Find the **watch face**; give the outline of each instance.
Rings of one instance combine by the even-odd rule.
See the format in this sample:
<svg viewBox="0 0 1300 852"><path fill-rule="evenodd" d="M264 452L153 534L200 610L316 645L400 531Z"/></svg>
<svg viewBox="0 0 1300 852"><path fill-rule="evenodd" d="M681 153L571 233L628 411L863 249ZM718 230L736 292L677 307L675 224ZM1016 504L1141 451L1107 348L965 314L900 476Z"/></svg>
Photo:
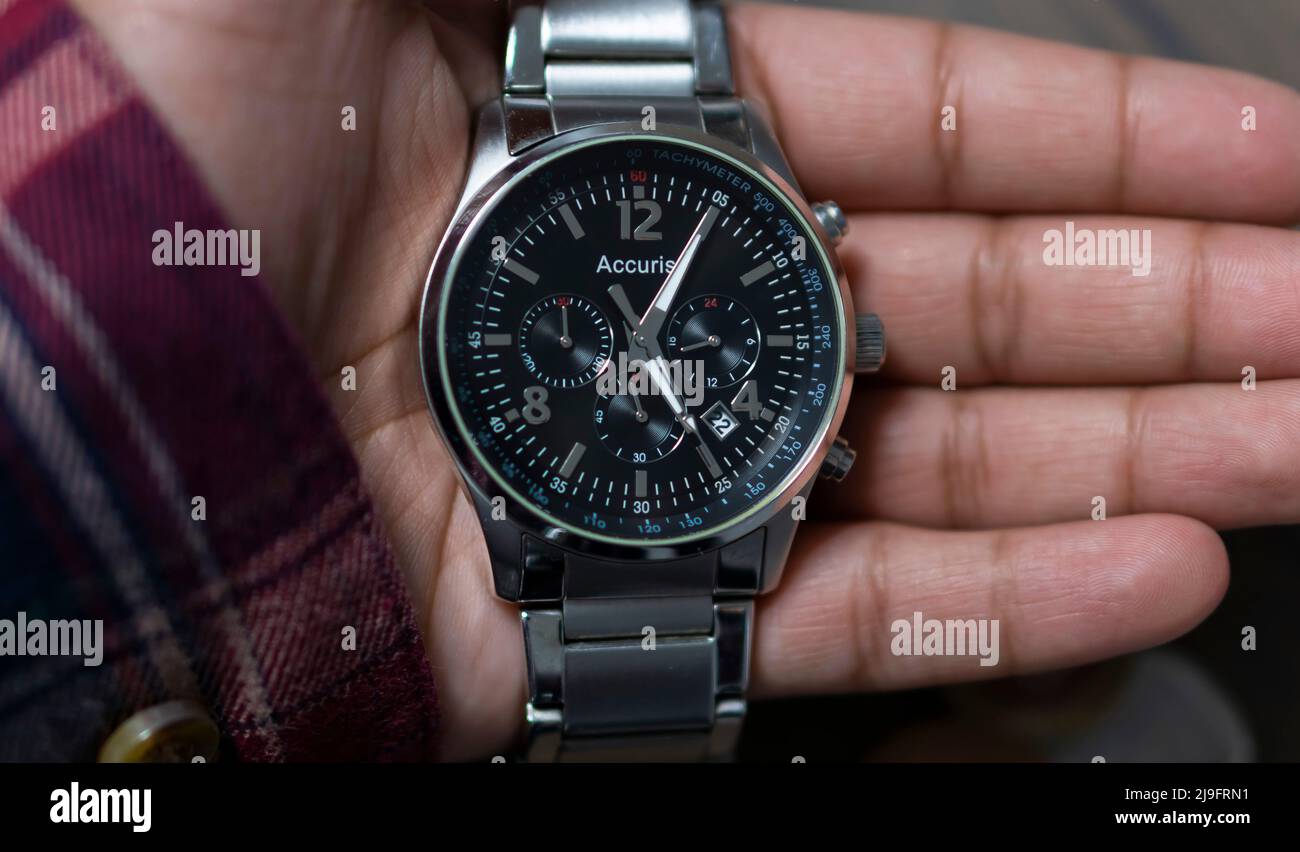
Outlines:
<svg viewBox="0 0 1300 852"><path fill-rule="evenodd" d="M541 158L495 193L455 251L442 282L438 316L438 373L450 416L477 464L505 492L553 525L608 542L671 543L707 536L756 512L788 486L818 445L834 412L843 375L842 305L835 275L808 224L772 183L736 159L686 141L629 135L588 140Z"/></svg>

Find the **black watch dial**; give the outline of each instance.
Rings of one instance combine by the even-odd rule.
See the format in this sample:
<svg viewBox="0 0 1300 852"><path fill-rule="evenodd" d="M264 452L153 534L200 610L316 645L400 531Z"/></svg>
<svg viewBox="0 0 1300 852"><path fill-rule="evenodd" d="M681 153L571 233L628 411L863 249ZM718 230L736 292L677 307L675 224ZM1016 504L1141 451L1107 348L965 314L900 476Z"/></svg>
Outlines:
<svg viewBox="0 0 1300 852"><path fill-rule="evenodd" d="M743 164L710 149L666 138L627 136L583 143L541 159L495 195L451 260L438 307L437 374L454 426L494 484L553 524L605 540L667 543L707 535L758 510L794 476L823 434L836 404L844 359L838 284L807 224L775 186Z"/></svg>

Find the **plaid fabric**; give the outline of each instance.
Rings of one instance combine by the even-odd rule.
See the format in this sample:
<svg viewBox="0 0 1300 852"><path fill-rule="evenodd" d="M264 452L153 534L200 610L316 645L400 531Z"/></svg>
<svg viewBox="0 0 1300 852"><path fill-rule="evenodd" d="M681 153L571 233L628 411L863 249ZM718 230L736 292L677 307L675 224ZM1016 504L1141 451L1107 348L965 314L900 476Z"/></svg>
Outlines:
<svg viewBox="0 0 1300 852"><path fill-rule="evenodd" d="M172 698L192 698L204 704L221 729L226 757L251 761L423 759L433 756L436 719L433 680L393 558L359 479L357 467L305 359L257 278L241 277L239 267L154 266L152 233L177 221L196 229L226 228L222 215L100 42L63 4L44 0L0 0L0 619L103 619L104 663L88 668L80 657L0 656L0 760L93 760L106 735L131 713ZM206 521L190 517L195 495L206 500ZM56 130L41 128L46 105L55 107ZM45 366L54 366L55 391L41 389ZM356 650L343 649L344 627L356 629Z"/></svg>

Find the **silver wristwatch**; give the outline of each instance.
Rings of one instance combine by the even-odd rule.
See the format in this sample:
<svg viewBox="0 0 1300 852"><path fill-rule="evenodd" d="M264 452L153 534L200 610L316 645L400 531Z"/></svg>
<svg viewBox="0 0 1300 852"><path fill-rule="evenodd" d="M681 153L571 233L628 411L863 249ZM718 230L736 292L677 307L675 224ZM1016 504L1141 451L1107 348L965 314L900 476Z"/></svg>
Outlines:
<svg viewBox="0 0 1300 852"><path fill-rule="evenodd" d="M854 316L847 282L833 248L847 228L835 203L807 204L769 127L754 106L734 96L724 14L720 5L682 0L549 0L512 4L502 95L480 108L467 183L428 276L421 312L421 361L428 402L485 530L496 594L519 604L527 662L527 760L718 760L732 757L745 713L755 596L776 587L807 497L818 475L841 480L855 454L838 435L854 373L876 371L884 360L884 330L875 315Z"/></svg>

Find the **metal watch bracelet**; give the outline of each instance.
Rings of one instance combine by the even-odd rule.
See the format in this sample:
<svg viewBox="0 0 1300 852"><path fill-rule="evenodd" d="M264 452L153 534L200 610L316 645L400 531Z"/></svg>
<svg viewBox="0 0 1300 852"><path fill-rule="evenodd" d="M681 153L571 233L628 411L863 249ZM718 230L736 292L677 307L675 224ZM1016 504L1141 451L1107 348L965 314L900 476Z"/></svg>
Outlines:
<svg viewBox="0 0 1300 852"><path fill-rule="evenodd" d="M532 587L523 593L523 631L528 663L528 761L683 761L728 759L734 751L745 710L753 605L762 572L764 530L760 529L733 545L678 561L602 561L559 550L526 536L521 571ZM503 104L511 153L557 133L611 121L642 121L649 113L664 122L689 125L749 148L744 109L734 96L725 24L720 5L679 0L548 0L513 4L505 64Z"/></svg>

